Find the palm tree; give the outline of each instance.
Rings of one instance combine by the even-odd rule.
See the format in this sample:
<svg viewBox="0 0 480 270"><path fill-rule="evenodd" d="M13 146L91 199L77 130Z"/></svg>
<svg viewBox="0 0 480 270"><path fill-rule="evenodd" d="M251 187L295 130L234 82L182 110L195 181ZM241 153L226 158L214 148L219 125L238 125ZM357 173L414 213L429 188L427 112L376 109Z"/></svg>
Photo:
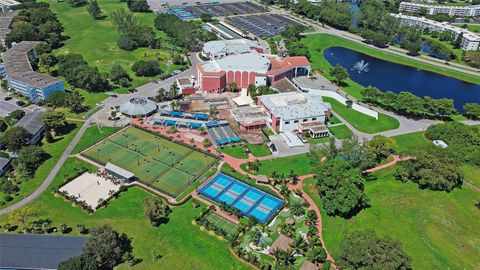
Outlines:
<svg viewBox="0 0 480 270"><path fill-rule="evenodd" d="M290 170L290 172L289 176L292 181L293 184L296 184L298 180L298 175L293 171L295 170Z"/></svg>
<svg viewBox="0 0 480 270"><path fill-rule="evenodd" d="M177 84L176 82L174 83L170 86L169 92L168 94L170 99L174 99L178 97L179 93L178 92L179 89Z"/></svg>
<svg viewBox="0 0 480 270"><path fill-rule="evenodd" d="M215 106L211 106L213 107L210 107L210 114L215 120L218 114L219 113L217 108Z"/></svg>
<svg viewBox="0 0 480 270"><path fill-rule="evenodd" d="M164 88L160 88L157 92L156 97L155 95L155 100L158 102L162 102L166 100L167 96L166 95L166 90Z"/></svg>
<svg viewBox="0 0 480 270"><path fill-rule="evenodd" d="M254 263L258 261L258 256L251 250L246 253L247 262L248 260L250 263Z"/></svg>
<svg viewBox="0 0 480 270"><path fill-rule="evenodd" d="M288 196L289 192L288 187L285 183L281 183L280 186L280 190L279 190L282 195L287 196Z"/></svg>
<svg viewBox="0 0 480 270"><path fill-rule="evenodd" d="M307 243L301 236L297 236L290 245L291 248L292 246L293 251L299 254L303 254L308 248L308 244Z"/></svg>
<svg viewBox="0 0 480 270"><path fill-rule="evenodd" d="M201 135L205 135L206 129L204 126L202 126L197 130L199 131Z"/></svg>
<svg viewBox="0 0 480 270"><path fill-rule="evenodd" d="M170 105L172 110L179 110L181 106L178 100L175 100L171 102Z"/></svg>
<svg viewBox="0 0 480 270"><path fill-rule="evenodd" d="M305 209L303 203L296 201L295 201L291 203L289 208L293 215L299 217L297 216L301 216L305 214Z"/></svg>

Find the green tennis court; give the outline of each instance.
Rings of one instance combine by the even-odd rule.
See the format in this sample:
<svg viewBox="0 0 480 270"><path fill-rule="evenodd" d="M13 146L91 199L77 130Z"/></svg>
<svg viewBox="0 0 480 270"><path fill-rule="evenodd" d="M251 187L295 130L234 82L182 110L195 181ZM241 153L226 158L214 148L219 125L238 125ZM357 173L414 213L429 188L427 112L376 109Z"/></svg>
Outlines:
<svg viewBox="0 0 480 270"><path fill-rule="evenodd" d="M209 212L206 218L208 222L212 224L216 227L221 229L229 235L233 235L237 230L238 229L238 225L231 221L219 215L214 212Z"/></svg>
<svg viewBox="0 0 480 270"><path fill-rule="evenodd" d="M119 132L112 137L105 139L97 145L84 152L83 155L102 164L111 163L123 168L131 172L140 180L147 183L172 196L176 196L185 189L192 183L206 170L215 162L215 158L198 151L192 149L139 129L130 127Z"/></svg>

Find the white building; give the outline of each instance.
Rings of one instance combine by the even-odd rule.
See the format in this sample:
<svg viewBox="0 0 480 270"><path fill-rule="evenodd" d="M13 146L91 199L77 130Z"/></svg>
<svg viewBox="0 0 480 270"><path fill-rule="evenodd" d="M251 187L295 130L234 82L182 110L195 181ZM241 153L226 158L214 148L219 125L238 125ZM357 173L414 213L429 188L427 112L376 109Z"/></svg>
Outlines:
<svg viewBox="0 0 480 270"><path fill-rule="evenodd" d="M435 31L439 32L450 31L454 34L456 39L460 35L462 35L461 46L462 49L467 51L472 50L478 50L480 45L480 36L472 32L462 28L451 25L446 22L439 22L422 17L418 17L400 14L391 14L391 16L395 17L401 20L402 24L411 26L415 26L419 27L423 29L427 28L431 31Z"/></svg>
<svg viewBox="0 0 480 270"><path fill-rule="evenodd" d="M20 2L12 0L0 0L0 8L2 13L4 13L10 10L14 7L21 4Z"/></svg>
<svg viewBox="0 0 480 270"><path fill-rule="evenodd" d="M306 93L296 92L286 92L277 94L258 96L258 104L263 107L268 117L268 121L270 125L275 131L286 132L298 129L300 124L303 124L311 122L319 122L323 123L331 116L331 105L322 101L318 96L314 97Z"/></svg>
<svg viewBox="0 0 480 270"><path fill-rule="evenodd" d="M262 54L265 48L255 41L247 39L235 39L231 40L217 40L208 42L204 44L201 55L211 60L216 59L220 59L228 55L232 55L245 53L254 51Z"/></svg>
<svg viewBox="0 0 480 270"><path fill-rule="evenodd" d="M419 3L405 2L401 2L399 8L399 12L404 13L420 13L422 9L425 9L429 15L442 14L446 14L453 17L469 17L480 16L480 5L462 6L456 6L436 5Z"/></svg>

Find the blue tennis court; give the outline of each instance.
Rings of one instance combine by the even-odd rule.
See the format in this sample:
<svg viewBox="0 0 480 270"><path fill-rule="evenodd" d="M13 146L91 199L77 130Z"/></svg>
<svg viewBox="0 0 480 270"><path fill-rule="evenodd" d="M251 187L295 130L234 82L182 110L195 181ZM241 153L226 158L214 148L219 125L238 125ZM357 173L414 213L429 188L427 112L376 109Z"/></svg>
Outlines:
<svg viewBox="0 0 480 270"><path fill-rule="evenodd" d="M179 18L183 20L196 19L196 16L192 14L183 8L172 8L174 9L170 9L167 13L175 15Z"/></svg>
<svg viewBox="0 0 480 270"><path fill-rule="evenodd" d="M220 173L206 185L200 189L200 194L218 203L225 203L239 209L243 215L249 216L253 216L263 223L268 221L282 205L283 201L279 199L247 184L226 175Z"/></svg>

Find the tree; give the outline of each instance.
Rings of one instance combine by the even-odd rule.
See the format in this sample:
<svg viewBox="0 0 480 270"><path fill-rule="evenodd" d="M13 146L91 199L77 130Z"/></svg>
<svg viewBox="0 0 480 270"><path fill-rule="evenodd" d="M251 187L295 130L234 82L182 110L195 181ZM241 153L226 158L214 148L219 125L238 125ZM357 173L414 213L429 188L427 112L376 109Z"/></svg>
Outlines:
<svg viewBox="0 0 480 270"><path fill-rule="evenodd" d="M35 216L31 208L27 207L22 207L13 211L12 216L13 222L17 224L24 230L26 230L30 222L30 219L34 217Z"/></svg>
<svg viewBox="0 0 480 270"><path fill-rule="evenodd" d="M163 223L166 223L168 220L168 216L171 212L171 210L168 205L164 204L161 200L154 198L148 198L144 200L144 214L149 220L151 224L151 225L156 227Z"/></svg>
<svg viewBox="0 0 480 270"><path fill-rule="evenodd" d="M304 204L298 201L293 201L292 203L291 201L289 208L291 212L294 216L301 216L305 214L305 209Z"/></svg>
<svg viewBox="0 0 480 270"><path fill-rule="evenodd" d="M379 238L373 231L370 230L366 231L360 231L354 232L347 236L342 242L340 246L338 258L335 261L338 266L342 269L390 269L405 270L412 269L411 262L411 258L404 252L400 242L389 237Z"/></svg>
<svg viewBox="0 0 480 270"><path fill-rule="evenodd" d="M301 254L303 254L308 249L308 245L301 235L296 236L293 241L290 245L290 246L294 252Z"/></svg>
<svg viewBox="0 0 480 270"><path fill-rule="evenodd" d="M12 127L12 128L6 131L3 135L0 140L0 144L10 151L15 152L17 152L22 148L29 144L31 138L31 134L27 132L26 128L20 127Z"/></svg>
<svg viewBox="0 0 480 270"><path fill-rule="evenodd" d="M369 149L375 156L377 161L381 161L387 158L392 154L394 153L396 145L396 141L394 139L381 135L375 135L367 144L367 149Z"/></svg>
<svg viewBox="0 0 480 270"><path fill-rule="evenodd" d="M145 0L127 0L127 5L130 11L135 12L150 12L150 8L147 1Z"/></svg>
<svg viewBox="0 0 480 270"><path fill-rule="evenodd" d="M51 71L51 67L53 67L57 64L58 60L57 59L54 55L49 53L45 53L45 54L40 55L39 60L39 66L46 70L49 75Z"/></svg>
<svg viewBox="0 0 480 270"><path fill-rule="evenodd" d="M19 152L14 164L17 173L25 178L28 178L34 175L37 169L43 162L46 159L47 155L43 150L43 149L39 147L34 145L30 145L22 148Z"/></svg>
<svg viewBox="0 0 480 270"><path fill-rule="evenodd" d="M155 101L158 102L162 102L166 100L167 100L166 90L163 88L159 88L155 97Z"/></svg>
<svg viewBox="0 0 480 270"><path fill-rule="evenodd" d="M117 9L111 13L111 17L113 22L116 26L118 31L119 32L124 36L125 36L133 31L138 25L138 23L132 13L124 9Z"/></svg>
<svg viewBox="0 0 480 270"><path fill-rule="evenodd" d="M232 92L236 92L238 87L237 88L237 84L234 82L230 83L229 83L227 87L227 91Z"/></svg>
<svg viewBox="0 0 480 270"><path fill-rule="evenodd" d="M83 249L83 258L89 258L100 269L112 269L119 264L124 262L126 254L131 253L132 250L131 241L126 234L120 234L108 225L102 225L92 229L89 237Z"/></svg>
<svg viewBox="0 0 480 270"><path fill-rule="evenodd" d="M412 181L418 184L421 189L427 188L431 190L440 190L449 192L462 184L463 174L457 162L443 151L439 151L429 148L430 149L419 150L414 152L415 159L400 162L395 174L395 178L403 182Z"/></svg>
<svg viewBox="0 0 480 270"><path fill-rule="evenodd" d="M109 77L112 82L116 84L120 84L122 81L122 80L126 79L127 81L131 81L131 79L127 72L125 71L121 65L117 64L113 65L111 70L109 74Z"/></svg>
<svg viewBox="0 0 480 270"><path fill-rule="evenodd" d="M343 81L347 79L349 76L348 71L343 67L339 64L338 64L333 68L331 69L329 73L332 78L333 78L333 82L339 85L343 83Z"/></svg>
<svg viewBox="0 0 480 270"><path fill-rule="evenodd" d="M306 255L307 259L313 263L317 263L316 264L325 262L327 258L327 254L325 250L322 246L314 246Z"/></svg>
<svg viewBox="0 0 480 270"><path fill-rule="evenodd" d="M48 112L42 113L41 120L47 132L53 131L57 131L62 127L65 125L65 117L64 113L55 111L52 111Z"/></svg>
<svg viewBox="0 0 480 270"><path fill-rule="evenodd" d="M82 6L86 4L86 0L67 0L67 2L70 6L74 7L78 7Z"/></svg>
<svg viewBox="0 0 480 270"><path fill-rule="evenodd" d="M317 188L321 197L323 206L328 215L339 216L347 218L352 216L368 205L368 201L367 197L364 193L363 179L359 170L351 167L351 165L346 161L332 159L321 163L315 172L317 181Z"/></svg>
<svg viewBox="0 0 480 270"><path fill-rule="evenodd" d="M58 56L58 71L59 75L63 76L65 79L72 87L84 89L90 92L102 92L108 90L110 87L107 78L106 74L101 74L96 67L89 67L87 63L80 54L69 54L65 55Z"/></svg>
<svg viewBox="0 0 480 270"><path fill-rule="evenodd" d="M170 86L169 90L168 95L170 99L174 99L178 97L179 95L179 88L176 82L175 82Z"/></svg>
<svg viewBox="0 0 480 270"><path fill-rule="evenodd" d="M62 91L57 91L52 93L46 98L45 103L50 105L54 107L60 107L65 105L66 97L66 93Z"/></svg>
<svg viewBox="0 0 480 270"><path fill-rule="evenodd" d="M213 16L211 14L207 13L202 13L200 16L201 21L205 23L213 21L212 20Z"/></svg>
<svg viewBox="0 0 480 270"><path fill-rule="evenodd" d="M465 115L471 119L475 119L474 120L480 119L480 104L476 103L466 103L465 105L464 103L463 110L465 111Z"/></svg>
<svg viewBox="0 0 480 270"><path fill-rule="evenodd" d="M78 90L73 91L73 92L66 95L65 104L70 110L70 112L77 113L81 112L85 110L85 108L83 105L84 97L80 94Z"/></svg>
<svg viewBox="0 0 480 270"><path fill-rule="evenodd" d="M9 112L9 116L17 121L21 119L25 114L26 113L22 110L20 109L16 109L18 110L15 110L10 113Z"/></svg>
<svg viewBox="0 0 480 270"><path fill-rule="evenodd" d="M96 20L100 19L102 11L99 5L97 0L89 0L88 2L87 9L88 13Z"/></svg>
<svg viewBox="0 0 480 270"><path fill-rule="evenodd" d="M453 51L441 42L435 41L435 40L430 42L430 46L429 46L432 53L438 57L439 57L448 61L452 59L454 54Z"/></svg>
<svg viewBox="0 0 480 270"><path fill-rule="evenodd" d="M369 103L376 104L380 103L382 96L383 98L384 93L379 89L375 87L369 86L367 87L362 89L361 92L361 93L363 97L363 101Z"/></svg>
<svg viewBox="0 0 480 270"><path fill-rule="evenodd" d="M132 67L132 69L138 77L139 76L146 76L150 77L153 76L158 75L161 73L161 69L158 61L155 60L151 61L142 60L135 62Z"/></svg>

